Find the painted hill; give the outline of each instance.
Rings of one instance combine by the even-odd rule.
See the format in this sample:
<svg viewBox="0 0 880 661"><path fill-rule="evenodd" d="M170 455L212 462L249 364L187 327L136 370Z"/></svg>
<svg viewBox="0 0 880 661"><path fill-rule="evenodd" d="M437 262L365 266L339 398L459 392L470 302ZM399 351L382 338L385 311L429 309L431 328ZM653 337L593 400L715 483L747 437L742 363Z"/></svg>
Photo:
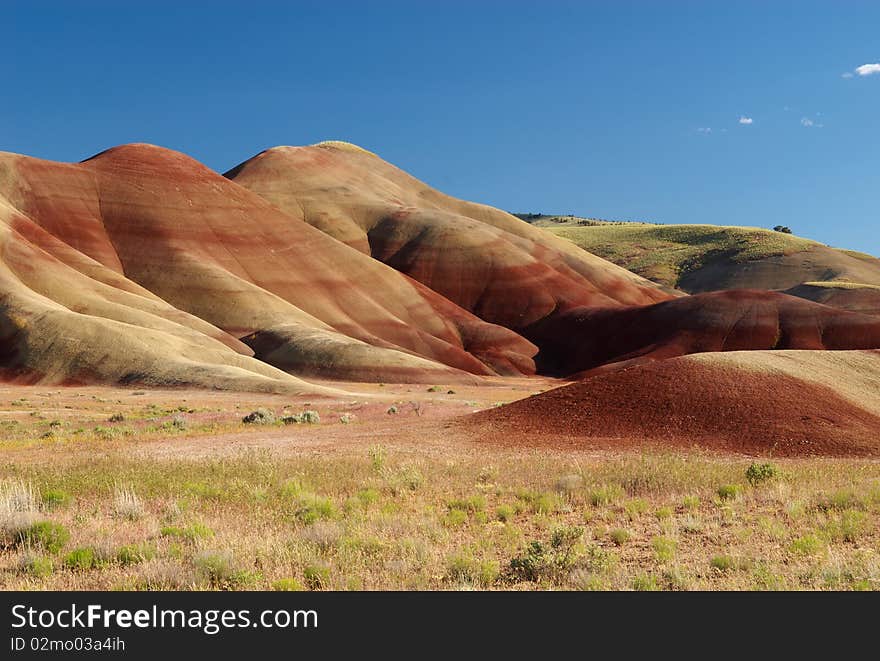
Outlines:
<svg viewBox="0 0 880 661"><path fill-rule="evenodd" d="M843 282L880 285L880 259L858 252L836 249L804 238L760 228L701 225L661 225L645 223L614 223L569 217L541 217L534 221L557 236L658 283L692 293L742 288L747 289L788 290L807 282Z"/></svg>
<svg viewBox="0 0 880 661"><path fill-rule="evenodd" d="M411 277L483 319L520 332L544 317L580 306L646 304L670 298L657 285L572 246L497 209L452 198L433 189L370 152L346 143L332 142L306 147L277 147L261 153L226 173L227 177L258 194L289 215L300 218L333 237Z"/></svg>
<svg viewBox="0 0 880 661"><path fill-rule="evenodd" d="M76 383L93 382L182 385L291 392L327 392L304 378L409 382L473 382L486 375L575 374L618 362L733 349L880 348L879 319L771 292L723 292L690 297L655 284L502 211L446 196L366 151L342 142L305 147L280 147L262 153L222 176L181 153L146 144L123 145L74 165L0 153L0 377L28 382Z"/></svg>
<svg viewBox="0 0 880 661"><path fill-rule="evenodd" d="M822 350L869 349L880 347L880 318L839 310L779 293L754 290L733 290L698 294L652 305L620 309L602 308L580 308L548 320L536 328L534 334L539 345L543 335L555 338L554 351L545 350L540 357L543 371L571 376L573 366L584 372L623 361L635 362L663 359L695 353L730 351L802 349Z"/></svg>
<svg viewBox="0 0 880 661"><path fill-rule="evenodd" d="M300 375L361 380L468 380L470 374L531 373L535 348L516 334L485 322L402 275L272 207L260 198L180 153L148 145L129 145L111 149L80 164L61 164L10 154L0 156L3 233L2 273L4 369L27 380L224 384L214 363L250 371L289 384L298 380L250 356L266 360ZM230 385L250 388L254 376Z"/></svg>
<svg viewBox="0 0 880 661"><path fill-rule="evenodd" d="M773 335L777 327L823 329L837 315L829 309L768 292L752 292L747 296L717 295L676 301L682 294L668 287L657 286L508 213L448 197L367 151L346 143L324 143L308 147L279 147L268 150L232 169L226 176L262 196L289 215L299 217L333 237L406 274L487 321L509 327L541 348L536 360L541 371L565 375L640 355L665 356L712 350L790 348L849 348L880 347L880 323L847 315L841 325L857 328L849 335L824 343L809 332L794 332L778 339Z"/></svg>
<svg viewBox="0 0 880 661"><path fill-rule="evenodd" d="M586 380L473 415L461 423L484 443L541 447L591 447L614 448L653 445L669 447L693 447L776 456L821 455L880 455L880 356L880 352L855 352L780 351L699 354L609 371Z"/></svg>

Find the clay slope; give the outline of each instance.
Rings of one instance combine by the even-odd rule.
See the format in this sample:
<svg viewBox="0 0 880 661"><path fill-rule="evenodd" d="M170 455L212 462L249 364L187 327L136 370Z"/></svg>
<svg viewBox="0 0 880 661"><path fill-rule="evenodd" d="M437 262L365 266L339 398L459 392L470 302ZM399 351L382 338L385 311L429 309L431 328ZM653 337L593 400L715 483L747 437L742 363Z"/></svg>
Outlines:
<svg viewBox="0 0 880 661"><path fill-rule="evenodd" d="M654 284L583 251L500 210L452 198L437 191L371 153L347 143L328 143L307 147L279 147L267 150L226 173L229 178L257 193L282 210L415 279L483 319L519 331L544 318L581 306L642 305L671 298Z"/></svg>
<svg viewBox="0 0 880 661"><path fill-rule="evenodd" d="M806 282L785 291L785 293L833 307L863 314L880 315L880 286L834 281L830 282Z"/></svg>
<svg viewBox="0 0 880 661"><path fill-rule="evenodd" d="M813 455L880 455L880 352L845 352L783 351L688 356L611 371L501 407L470 416L462 423L483 442L548 447L602 447L619 448L649 444L678 447L699 447L752 454L784 456Z"/></svg>
<svg viewBox="0 0 880 661"><path fill-rule="evenodd" d="M256 356L296 374L358 380L474 380L472 374L531 373L535 347L509 330L486 323L410 279L271 206L267 202L182 154L148 145L129 145L108 150L80 164L61 164L10 154L0 155L0 193L3 197L2 322L8 349L1 365L24 378L152 381L160 371L162 382L199 382L179 361L205 355L289 382L303 383L249 356ZM53 323L25 323L21 319L40 319L45 308L54 310ZM132 370L124 367L134 352L150 363ZM51 360L33 348L38 340L51 348ZM202 376L212 382L210 369Z"/></svg>
<svg viewBox="0 0 880 661"><path fill-rule="evenodd" d="M695 295L648 306L624 308L581 308L536 325L529 333L534 337L550 336L555 338L558 352L543 351L539 357L544 371L565 375L578 371L587 371L618 361L661 359L702 352L757 350L808 349L820 350L873 349L880 347L880 318L842 311L779 293L750 290L736 290Z"/></svg>

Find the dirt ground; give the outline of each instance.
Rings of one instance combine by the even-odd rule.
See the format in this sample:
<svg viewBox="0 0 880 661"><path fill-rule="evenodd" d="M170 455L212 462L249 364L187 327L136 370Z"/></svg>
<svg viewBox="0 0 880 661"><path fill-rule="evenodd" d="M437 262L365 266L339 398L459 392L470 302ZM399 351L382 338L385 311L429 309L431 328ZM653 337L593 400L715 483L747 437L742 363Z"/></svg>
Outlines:
<svg viewBox="0 0 880 661"><path fill-rule="evenodd" d="M369 446L378 443L436 452L450 445L470 445L467 434L448 425L450 421L562 385L565 381L535 378L490 378L480 385L332 383L333 387L346 389L352 396L338 399L202 390L151 390L111 387L78 387L48 388L37 386L1 385L0 395L0 441L6 441L6 461L29 462L49 461L60 452L94 451L97 442L101 449L152 457L197 457L222 456L249 450L264 449L285 454L323 453ZM306 410L318 411L320 424L261 425L240 423L244 415L260 408L271 410L278 418ZM185 420L185 428L173 433L161 426L177 418Z"/></svg>

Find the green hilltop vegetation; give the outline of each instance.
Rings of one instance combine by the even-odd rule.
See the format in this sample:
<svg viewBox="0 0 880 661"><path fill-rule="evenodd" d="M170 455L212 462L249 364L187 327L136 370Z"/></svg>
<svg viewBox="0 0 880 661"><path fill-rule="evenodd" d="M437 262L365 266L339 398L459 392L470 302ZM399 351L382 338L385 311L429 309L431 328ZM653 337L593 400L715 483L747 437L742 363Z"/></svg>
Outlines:
<svg viewBox="0 0 880 661"><path fill-rule="evenodd" d="M814 284L818 281L839 283L880 285L880 260L867 254L837 249L787 232L755 227L723 226L705 224L685 225L605 220L567 215L515 214L520 218L574 243L579 247L660 284L692 292L739 286L773 289L787 288L808 281ZM785 257L809 252L808 265L801 274L797 272L800 265L782 264ZM795 280L783 283L779 274L784 271ZM755 269L755 262L763 263Z"/></svg>

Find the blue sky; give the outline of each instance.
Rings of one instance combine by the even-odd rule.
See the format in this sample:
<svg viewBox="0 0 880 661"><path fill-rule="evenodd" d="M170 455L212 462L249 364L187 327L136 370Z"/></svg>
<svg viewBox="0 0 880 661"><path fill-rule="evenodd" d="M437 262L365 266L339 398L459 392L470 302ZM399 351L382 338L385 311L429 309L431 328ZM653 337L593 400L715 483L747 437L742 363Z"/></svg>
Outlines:
<svg viewBox="0 0 880 661"><path fill-rule="evenodd" d="M813 239L880 255L880 76L856 68L880 62L880 2L660 2L476 2L205 2L37 2L3 2L4 27L0 50L4 82L0 94L0 149L73 162L115 144L138 141L178 148L222 172L266 147L340 138L361 144L447 193L514 211L574 213L604 218L768 226L784 224Z"/></svg>

